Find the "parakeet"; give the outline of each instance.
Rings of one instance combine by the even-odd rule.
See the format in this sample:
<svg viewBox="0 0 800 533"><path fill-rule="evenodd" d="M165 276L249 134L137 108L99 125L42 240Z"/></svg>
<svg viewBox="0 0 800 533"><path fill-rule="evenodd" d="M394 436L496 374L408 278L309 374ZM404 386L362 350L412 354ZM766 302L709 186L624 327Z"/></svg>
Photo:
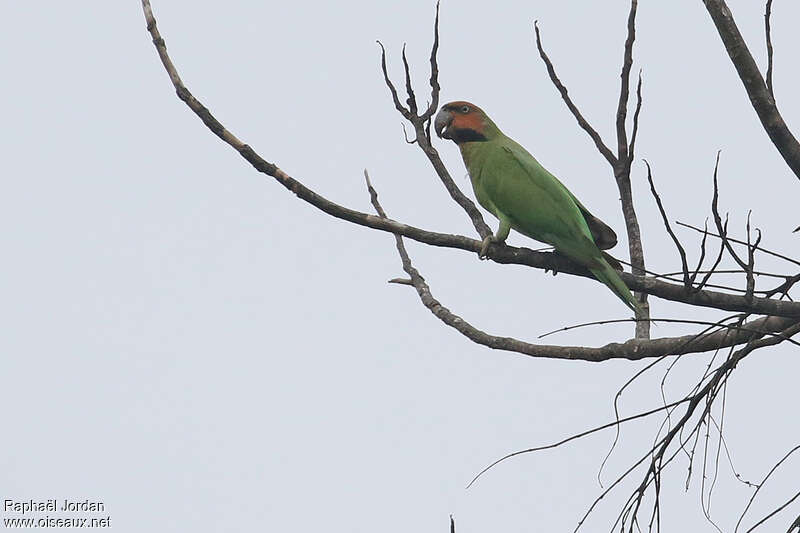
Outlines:
<svg viewBox="0 0 800 533"><path fill-rule="evenodd" d="M444 105L435 117L434 128L439 137L453 140L459 147L478 202L500 220L499 227L495 235L484 239L480 256L485 257L491 242L504 242L511 228L531 238L551 245L560 253L585 267L629 307L636 312L637 302L610 262L615 260L600 250L612 248L618 240L613 230L589 212L561 182L549 172L524 148L501 131L482 109L466 101L456 101Z"/></svg>

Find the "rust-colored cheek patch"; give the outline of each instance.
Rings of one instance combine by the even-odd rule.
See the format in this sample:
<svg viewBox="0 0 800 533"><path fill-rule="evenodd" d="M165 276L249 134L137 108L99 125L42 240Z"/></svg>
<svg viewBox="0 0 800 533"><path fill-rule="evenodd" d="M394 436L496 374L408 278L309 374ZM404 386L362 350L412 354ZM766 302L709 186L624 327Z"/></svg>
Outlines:
<svg viewBox="0 0 800 533"><path fill-rule="evenodd" d="M481 134L483 133L484 126L481 117L476 113L472 112L464 115L458 114L454 117L452 125L456 130L471 130Z"/></svg>

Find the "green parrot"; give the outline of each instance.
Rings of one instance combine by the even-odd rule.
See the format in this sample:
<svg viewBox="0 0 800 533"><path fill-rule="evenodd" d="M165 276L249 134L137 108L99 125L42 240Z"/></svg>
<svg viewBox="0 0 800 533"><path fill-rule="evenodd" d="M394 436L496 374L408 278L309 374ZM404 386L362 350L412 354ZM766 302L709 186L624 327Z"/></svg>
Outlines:
<svg viewBox="0 0 800 533"><path fill-rule="evenodd" d="M638 305L631 292L612 265L621 270L619 263L609 255L601 251L613 247L617 241L616 235L612 229L589 212L561 182L549 172L523 147L505 135L480 108L466 101L456 101L444 105L435 117L434 126L437 136L454 141L459 147L478 202L499 219L499 227L495 235L487 237L483 242L480 257L485 257L492 242L504 243L511 228L531 238L554 246L555 250L587 268L598 280L604 284L631 309L637 311Z"/></svg>

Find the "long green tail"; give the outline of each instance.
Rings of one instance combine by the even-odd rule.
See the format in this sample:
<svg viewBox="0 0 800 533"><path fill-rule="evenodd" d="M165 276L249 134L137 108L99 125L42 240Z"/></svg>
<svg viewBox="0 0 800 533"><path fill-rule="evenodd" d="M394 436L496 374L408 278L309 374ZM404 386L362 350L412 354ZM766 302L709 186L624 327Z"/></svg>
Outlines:
<svg viewBox="0 0 800 533"><path fill-rule="evenodd" d="M589 269L592 273L599 281L603 283L633 311L637 312L639 308L638 304L630 290L625 284L615 270L604 260L602 260L603 268L597 269Z"/></svg>

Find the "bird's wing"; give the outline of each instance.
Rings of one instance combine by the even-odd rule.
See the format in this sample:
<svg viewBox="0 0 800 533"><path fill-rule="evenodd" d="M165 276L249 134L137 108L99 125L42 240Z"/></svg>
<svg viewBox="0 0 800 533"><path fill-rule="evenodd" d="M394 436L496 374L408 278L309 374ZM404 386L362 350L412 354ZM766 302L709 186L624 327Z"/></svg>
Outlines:
<svg viewBox="0 0 800 533"><path fill-rule="evenodd" d="M506 148L509 153L526 171L528 178L537 183L543 184L546 189L551 189L551 196L555 195L559 196L566 193L580 212L589 230L593 240L599 249L608 250L617 244L617 236L613 229L591 213L558 179L538 163L536 159L520 145L511 139L507 139Z"/></svg>
<svg viewBox="0 0 800 533"><path fill-rule="evenodd" d="M578 199L574 197L570 191L568 191L584 217L595 242L599 249L606 250L614 247L617 243L617 236L613 229L611 228L601 220L593 215L587 208L580 203Z"/></svg>
<svg viewBox="0 0 800 533"><path fill-rule="evenodd" d="M505 138L492 147L490 154L485 157L479 180L483 192L500 212L508 219L516 230L534 239L551 244L567 255L584 264L592 263L599 255L591 231L582 211L572 195L556 178L545 169L523 148L511 139Z"/></svg>

